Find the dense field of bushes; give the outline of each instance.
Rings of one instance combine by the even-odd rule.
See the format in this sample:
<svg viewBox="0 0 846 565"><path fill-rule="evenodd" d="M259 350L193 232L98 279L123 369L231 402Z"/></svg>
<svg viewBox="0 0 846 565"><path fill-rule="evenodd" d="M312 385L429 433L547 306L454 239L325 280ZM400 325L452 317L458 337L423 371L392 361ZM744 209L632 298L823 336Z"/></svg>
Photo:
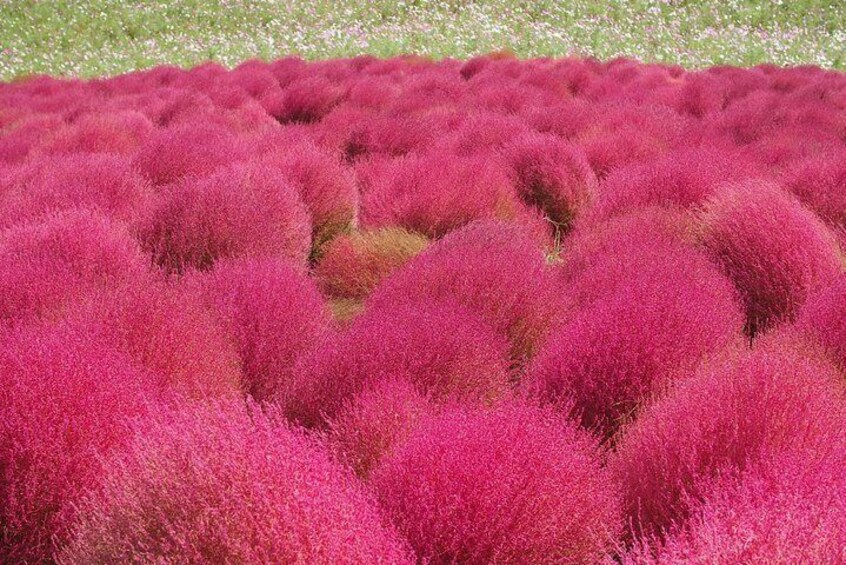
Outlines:
<svg viewBox="0 0 846 565"><path fill-rule="evenodd" d="M662 563L846 563L846 261L846 76L812 67L712 68L697 72L624 60L527 60L497 54L462 61L417 58L247 62L231 71L211 63L187 71L167 66L89 82L36 77L0 85L0 561L12 563Z"/></svg>

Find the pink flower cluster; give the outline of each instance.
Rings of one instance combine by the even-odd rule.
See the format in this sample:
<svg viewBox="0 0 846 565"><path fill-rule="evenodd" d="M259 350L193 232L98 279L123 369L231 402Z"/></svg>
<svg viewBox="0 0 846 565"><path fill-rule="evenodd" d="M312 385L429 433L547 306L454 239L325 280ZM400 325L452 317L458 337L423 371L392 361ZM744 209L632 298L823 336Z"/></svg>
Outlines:
<svg viewBox="0 0 846 565"><path fill-rule="evenodd" d="M231 71L210 63L187 71L167 66L106 79L75 81L38 77L0 85L0 562L111 563L115 562L458 563L846 563L846 275L846 76L809 67L712 68L700 71L621 60L544 59L521 61L502 53L462 62L421 58L249 61Z"/></svg>

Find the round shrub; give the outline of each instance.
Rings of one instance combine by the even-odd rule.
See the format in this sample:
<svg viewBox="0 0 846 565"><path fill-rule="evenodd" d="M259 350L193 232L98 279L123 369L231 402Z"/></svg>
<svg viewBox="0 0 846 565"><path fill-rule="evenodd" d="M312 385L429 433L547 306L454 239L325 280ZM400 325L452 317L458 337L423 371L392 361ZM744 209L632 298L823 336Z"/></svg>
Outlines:
<svg viewBox="0 0 846 565"><path fill-rule="evenodd" d="M240 359L235 345L215 315L208 310L197 290L183 286L178 287L159 281L143 284L128 285L119 289L111 289L91 296L89 300L78 304L66 314L68 323L77 325L89 333L98 335L156 376L156 385L163 390L174 390L186 396L197 398L238 395L242 389L243 382Z"/></svg>
<svg viewBox="0 0 846 565"><path fill-rule="evenodd" d="M841 261L836 241L823 223L794 198L769 182L749 182L723 186L705 203L700 213L702 245L723 269L741 293L747 312L747 331L751 334L769 329L781 322L792 320L810 292L831 282L841 271Z"/></svg>
<svg viewBox="0 0 846 565"><path fill-rule="evenodd" d="M302 356L295 370L291 387L277 398L291 419L308 426L321 426L334 417L343 404L364 389L384 379L405 379L436 400L450 400L475 402L496 400L506 392L508 385L507 342L482 320L461 306L448 302L429 301L366 312L341 333Z"/></svg>
<svg viewBox="0 0 846 565"><path fill-rule="evenodd" d="M59 557L61 563L163 562L271 562L328 564L339 563L412 563L407 547L385 520L370 496L349 472L335 463L318 443L286 425L276 411L231 401L158 412L135 440L127 455L113 459L101 493L89 497L82 505L71 541Z"/></svg>
<svg viewBox="0 0 846 565"><path fill-rule="evenodd" d="M359 477L366 480L373 469L395 446L401 444L410 434L420 420L435 409L435 404L415 386L406 380L389 378L364 389L344 404L330 422L328 438L340 460L352 468Z"/></svg>
<svg viewBox="0 0 846 565"><path fill-rule="evenodd" d="M833 360L846 371L846 276L841 275L829 286L811 294L800 312L794 328L823 347Z"/></svg>
<svg viewBox="0 0 846 565"><path fill-rule="evenodd" d="M134 152L154 130L152 122L142 113L135 111L110 111L105 112L91 112L79 117L73 124L66 126L44 144L38 148L38 153L51 155L73 153L101 153L121 155L128 155Z"/></svg>
<svg viewBox="0 0 846 565"><path fill-rule="evenodd" d="M543 254L536 244L519 226L497 221L479 221L448 235L389 276L376 287L369 301L369 308L377 309L393 305L438 299L454 300L482 316L490 325L510 340L512 359L521 363L534 354L561 313L560 292L551 268L545 263Z"/></svg>
<svg viewBox="0 0 846 565"><path fill-rule="evenodd" d="M589 222L600 221L622 213L630 212L641 207L659 205L686 209L702 203L720 184L755 177L757 168L751 160L739 158L737 152L726 149L697 147L672 150L658 158L621 167L608 175L601 184L597 201L588 212Z"/></svg>
<svg viewBox="0 0 846 565"><path fill-rule="evenodd" d="M425 236L396 227L388 227L377 230L356 231L336 238L327 247L314 271L314 275L318 284L323 292L333 297L362 300L367 297L380 281L405 264L429 245L429 240Z"/></svg>
<svg viewBox="0 0 846 565"><path fill-rule="evenodd" d="M514 179L518 195L525 203L539 208L550 219L567 231L573 220L595 197L597 186L597 180L582 150L576 146L550 134L534 134L523 136L505 147L506 159Z"/></svg>
<svg viewBox="0 0 846 565"><path fill-rule="evenodd" d="M846 229L846 151L842 150L838 152L833 151L824 155L811 157L801 160L789 168L783 175L783 180L785 187L798 197L808 208L812 210L828 223L841 229Z"/></svg>
<svg viewBox="0 0 846 565"><path fill-rule="evenodd" d="M131 363L130 359L93 336L69 326L37 326L0 333L3 344L0 354L0 561L7 563L48 563L55 552L66 540L83 494L90 489L96 489L105 470L101 458L122 448L131 435L127 419L142 418L149 410L148 402L156 397L148 375Z"/></svg>
<svg viewBox="0 0 846 565"><path fill-rule="evenodd" d="M691 377L678 381L665 395L655 401L629 426L621 432L619 446L608 464L624 490L625 509L632 522L634 532L658 535L675 523L683 522L690 513L690 501L701 497L700 483L714 477L739 473L762 457L796 449L823 450L830 437L838 437L846 416L842 378L836 370L811 352L794 347L775 346L727 356L707 362Z"/></svg>
<svg viewBox="0 0 846 565"><path fill-rule="evenodd" d="M505 166L490 154L460 157L442 150L420 155L409 155L395 161L389 176L362 194L361 222L364 227L373 228L397 226L424 234L432 238L438 238L475 220L486 218L512 219L521 206Z"/></svg>
<svg viewBox="0 0 846 565"><path fill-rule="evenodd" d="M301 142L293 143L287 139L278 144L279 134L267 136L263 142L269 146L259 161L265 166L271 166L279 170L284 178L297 189L312 218L312 232L313 244L317 250L337 235L350 229L355 224L358 213L359 196L353 175L333 156L324 152L313 144Z"/></svg>
<svg viewBox="0 0 846 565"><path fill-rule="evenodd" d="M643 400L666 383L693 368L705 357L742 340L743 315L734 289L712 264L692 250L658 249L641 251L635 264L609 260L597 281L613 280L617 287L578 309L554 331L529 367L525 381L526 388L531 394L547 401L568 403L574 400L584 425L610 436L622 422L632 417ZM626 284L619 285L614 279L626 280Z"/></svg>
<svg viewBox="0 0 846 565"><path fill-rule="evenodd" d="M293 366L299 356L316 344L329 329L328 310L317 288L299 266L281 258L225 260L217 263L211 272L191 276L191 283L199 287L207 305L216 313L236 345L242 362L245 390L257 400L269 398L285 387L290 380Z"/></svg>
<svg viewBox="0 0 846 565"><path fill-rule="evenodd" d="M621 527L617 491L602 467L597 443L574 424L552 412L520 403L505 403L493 411L465 408L446 409L439 415L420 422L407 441L397 446L375 470L370 480L382 504L422 559L435 563L597 563L608 557Z"/></svg>
<svg viewBox="0 0 846 565"><path fill-rule="evenodd" d="M131 220L153 194L148 182L132 169L128 160L119 156L91 154L70 154L34 160L19 168L10 178L4 191L0 196L0 225L9 226L53 212L74 208L95 210L115 220L125 222Z"/></svg>
<svg viewBox="0 0 846 565"><path fill-rule="evenodd" d="M168 188L135 227L143 248L152 254L155 262L170 271L180 272L186 268L207 270L220 258L285 256L303 264L310 253L311 225L309 215L296 190L279 172L256 165L237 164L223 168L205 179L190 179Z"/></svg>
<svg viewBox="0 0 846 565"><path fill-rule="evenodd" d="M679 209L654 206L647 206L600 222L578 221L575 229L562 244L560 273L564 286L563 291L568 307L578 308L615 292L619 289L630 284L629 272L636 272L647 265L658 265L664 262L668 256L685 255L697 255L692 246L694 239L694 226L690 215Z"/></svg>
<svg viewBox="0 0 846 565"><path fill-rule="evenodd" d="M178 124L157 130L147 137L134 156L133 163L136 168L156 185L163 185L179 181L185 177L209 175L220 167L237 161L241 156L237 139L233 132L227 127L209 121L197 120Z"/></svg>
<svg viewBox="0 0 846 565"><path fill-rule="evenodd" d="M676 529L656 551L646 543L636 548L623 563L639 565L688 562L728 565L739 563L836 563L842 560L846 539L846 504L841 494L846 487L843 477L843 448L842 444L831 451L841 451L816 461L813 454L772 458L748 471L740 478L718 481L698 506L696 513L683 527Z"/></svg>
<svg viewBox="0 0 846 565"><path fill-rule="evenodd" d="M136 282L142 283L152 279L148 261L135 242L129 235L100 215L92 212L73 210L50 216L42 222L22 224L0 232L0 320L7 324L29 319L60 317L67 307L100 291Z"/></svg>

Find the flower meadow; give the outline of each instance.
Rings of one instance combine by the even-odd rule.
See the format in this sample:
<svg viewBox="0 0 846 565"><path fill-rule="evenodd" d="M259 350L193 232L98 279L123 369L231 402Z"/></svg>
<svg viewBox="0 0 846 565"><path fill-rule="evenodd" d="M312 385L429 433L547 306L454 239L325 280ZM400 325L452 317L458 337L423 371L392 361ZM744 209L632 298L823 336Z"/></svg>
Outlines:
<svg viewBox="0 0 846 565"><path fill-rule="evenodd" d="M211 62L188 70L165 66L87 82L38 76L0 85L0 563L637 564L846 563L846 75L811 67L714 67L697 71L630 60L556 59L520 60L504 52L461 61L418 58L248 61L231 70Z"/></svg>

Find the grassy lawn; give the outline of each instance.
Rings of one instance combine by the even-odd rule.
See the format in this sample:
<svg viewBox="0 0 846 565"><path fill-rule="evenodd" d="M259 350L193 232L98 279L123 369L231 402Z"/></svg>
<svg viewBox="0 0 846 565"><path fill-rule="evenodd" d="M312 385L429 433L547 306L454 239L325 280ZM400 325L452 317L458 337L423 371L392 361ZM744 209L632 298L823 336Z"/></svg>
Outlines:
<svg viewBox="0 0 846 565"><path fill-rule="evenodd" d="M463 57L499 49L510 49L521 57L583 55L607 58L621 55L694 67L716 64L750 65L766 61L785 65L814 64L829 68L846 68L846 3L841 0L777 0L768 2L747 0L643 0L596 2L589 0L543 0L532 3L509 0L358 0L289 0L285 1L187 0L178 2L103 0L0 0L0 79L7 80L34 72L78 76L109 75L163 63L189 66L211 59L230 65L251 57L272 58L294 53L309 59L350 56L367 53L384 56L413 52L438 57Z"/></svg>

